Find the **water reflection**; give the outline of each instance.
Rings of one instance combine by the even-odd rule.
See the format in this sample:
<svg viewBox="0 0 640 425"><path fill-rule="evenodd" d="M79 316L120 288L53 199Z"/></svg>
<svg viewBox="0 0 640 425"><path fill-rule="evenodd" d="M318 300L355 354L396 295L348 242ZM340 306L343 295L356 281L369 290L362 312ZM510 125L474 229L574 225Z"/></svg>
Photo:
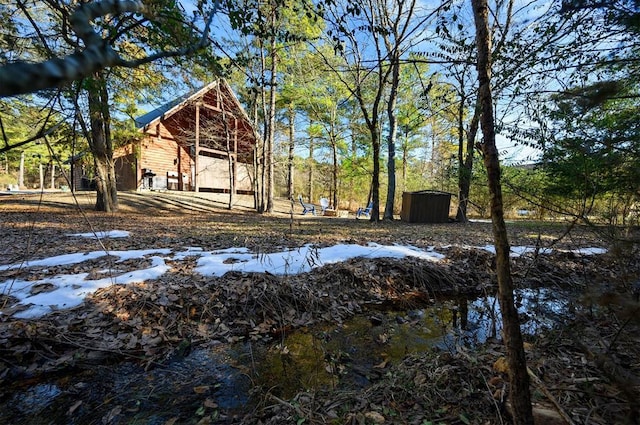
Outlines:
<svg viewBox="0 0 640 425"><path fill-rule="evenodd" d="M230 423L237 423L242 414L255 406L266 392L287 399L302 391L324 388L360 389L375 381L385 374L388 365L401 361L406 355L435 349L455 350L458 345L470 347L500 335L501 328L499 307L495 297L486 296L472 300L464 299L435 300L434 305L401 311L369 310L369 314L356 316L340 325L320 325L295 331L274 344L250 342L219 346L215 349L197 349L178 361L147 370L140 366L128 363L94 369L60 379L50 379L11 391L0 403L0 423L46 424L53 423L92 423L101 418L118 416L138 423L159 424L178 418L184 423L195 423L204 416L213 419L225 414ZM524 334L534 335L561 322L571 308L568 295L547 289L516 291L516 300Z"/></svg>
<svg viewBox="0 0 640 425"><path fill-rule="evenodd" d="M171 362L164 366L149 369L130 363L124 363L110 367L100 366L75 375L52 380L48 383L41 383L25 389L16 389L10 400L0 400L0 424L12 424L48 425L53 424L136 423L151 425L162 425L179 419L178 423L196 423L203 418L218 418L222 412L229 417L242 414L250 403L251 382L246 374L234 366L235 361L226 350L222 349L197 349L178 361Z"/></svg>
<svg viewBox="0 0 640 425"><path fill-rule="evenodd" d="M325 326L299 330L287 336L278 344L263 352L254 369L255 380L278 396L291 397L300 391L319 388L350 387L364 387L377 378L387 363L401 361L406 355L434 349L453 350L459 345L471 347L485 342L490 338L500 338L501 326L499 303L493 295L470 300L463 298L444 300L430 307L404 311L371 312L368 316L357 316L338 326ZM566 295L547 289L528 289L516 292L516 302L520 316L523 333L533 335L559 322L561 315L567 312L569 305Z"/></svg>
<svg viewBox="0 0 640 425"><path fill-rule="evenodd" d="M39 413L52 403L62 392L57 385L47 384L38 384L26 390L26 391L15 394L12 398L12 403L13 407L23 414Z"/></svg>

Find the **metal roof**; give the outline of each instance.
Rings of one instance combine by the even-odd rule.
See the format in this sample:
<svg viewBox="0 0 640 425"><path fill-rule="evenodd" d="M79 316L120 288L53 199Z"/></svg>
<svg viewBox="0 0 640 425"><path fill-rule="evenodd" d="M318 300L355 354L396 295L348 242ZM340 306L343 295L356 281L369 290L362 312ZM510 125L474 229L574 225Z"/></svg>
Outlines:
<svg viewBox="0 0 640 425"><path fill-rule="evenodd" d="M208 91L216 85L217 85L219 81L215 81L199 89L183 95L139 117L135 118L135 124L137 129L145 128L158 119L167 118L181 108L181 106L193 98L197 97L201 94Z"/></svg>

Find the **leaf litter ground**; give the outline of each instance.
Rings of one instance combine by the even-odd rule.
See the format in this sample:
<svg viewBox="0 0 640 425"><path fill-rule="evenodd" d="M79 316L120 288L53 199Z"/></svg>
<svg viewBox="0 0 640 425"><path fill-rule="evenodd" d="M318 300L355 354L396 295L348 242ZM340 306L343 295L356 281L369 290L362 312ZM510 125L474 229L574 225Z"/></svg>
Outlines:
<svg viewBox="0 0 640 425"><path fill-rule="evenodd" d="M492 253L478 248L492 243L489 223L419 225L395 222L374 224L365 221L286 214L287 204L280 204L282 213L263 216L244 210L227 211L210 202L183 204L141 201L138 195L123 194L121 211L112 215L75 210L68 195L2 197L0 207L2 234L1 263L6 264L80 252L199 247L210 250L241 246L265 254L310 244L319 247L341 244L400 244L423 248L433 247L447 258L439 263L412 258L353 259L300 274L283 275L231 272L219 277L206 277L195 271L197 256L167 263L170 270L156 279L125 285L108 285L89 296L83 305L28 321L1 315L2 361L0 365L4 422L51 423L54 406L64 414L52 423L432 423L509 423L506 377L502 364L503 348L499 341L489 337L480 344L438 347L365 366L354 363L347 353L326 353L321 366L336 378L331 383L287 395L257 379L259 366L228 356L227 348L250 343L253 350L278 350L287 359L286 335L329 324L339 327L355 317L366 317L372 328L384 328L379 311L413 311L453 297L476 297L496 292ZM549 327L525 337L531 373L541 381L532 384L537 416L542 423L563 423L559 411L575 423L637 422L638 368L638 304L632 293L639 276L636 244L608 246L595 229L578 227L557 243L555 239L567 230L563 223L509 223L511 245L555 249L545 256L531 253L513 259L514 278L519 288L545 288L571 298L570 308ZM36 281L53 274L86 273L94 280L113 270L113 258L103 257L82 264L1 271L0 280L21 278ZM100 239L70 238L65 235L115 229L129 231L129 237ZM119 272L149 267L149 258L118 263ZM236 402L225 401L221 387L246 386L246 395L236 394ZM577 255L572 250L589 246L611 248L607 255ZM364 369L365 385L345 379L348 369ZM374 342L384 348L389 342L378 331ZM33 293L50 291L45 284L31 289ZM142 415L143 409L155 409L154 417ZM3 304L10 305L12 300L5 294ZM237 373L237 381L224 383ZM35 407L30 401L44 399Z"/></svg>

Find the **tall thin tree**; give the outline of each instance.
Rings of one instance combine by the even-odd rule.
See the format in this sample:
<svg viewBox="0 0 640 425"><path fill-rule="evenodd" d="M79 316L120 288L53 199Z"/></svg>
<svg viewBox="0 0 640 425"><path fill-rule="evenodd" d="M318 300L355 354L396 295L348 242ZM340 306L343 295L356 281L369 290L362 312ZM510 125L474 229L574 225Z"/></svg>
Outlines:
<svg viewBox="0 0 640 425"><path fill-rule="evenodd" d="M514 303L510 258L510 249L504 217L499 158L495 138L495 128L491 82L491 46L492 42L488 18L489 8L486 0L472 0L473 11L476 30L476 40L478 52L477 64L479 91L478 89L479 102L481 109L481 124L483 136L482 148L484 163L488 176L488 183L491 199L491 213L493 234L496 251L496 267L498 282L498 293L504 333L503 337L506 349L509 368L510 399L513 412L513 417L516 424L530 425L534 423L530 398L529 377L517 310Z"/></svg>

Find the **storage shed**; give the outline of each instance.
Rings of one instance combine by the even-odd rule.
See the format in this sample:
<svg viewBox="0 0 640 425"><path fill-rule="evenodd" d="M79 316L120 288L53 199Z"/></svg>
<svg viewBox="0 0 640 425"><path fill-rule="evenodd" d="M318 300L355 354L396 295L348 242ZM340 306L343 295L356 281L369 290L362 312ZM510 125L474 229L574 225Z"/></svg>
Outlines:
<svg viewBox="0 0 640 425"><path fill-rule="evenodd" d="M451 194L446 192L431 190L425 190L413 192L403 192L401 218L404 221L412 223L444 223L449 221L449 214Z"/></svg>

